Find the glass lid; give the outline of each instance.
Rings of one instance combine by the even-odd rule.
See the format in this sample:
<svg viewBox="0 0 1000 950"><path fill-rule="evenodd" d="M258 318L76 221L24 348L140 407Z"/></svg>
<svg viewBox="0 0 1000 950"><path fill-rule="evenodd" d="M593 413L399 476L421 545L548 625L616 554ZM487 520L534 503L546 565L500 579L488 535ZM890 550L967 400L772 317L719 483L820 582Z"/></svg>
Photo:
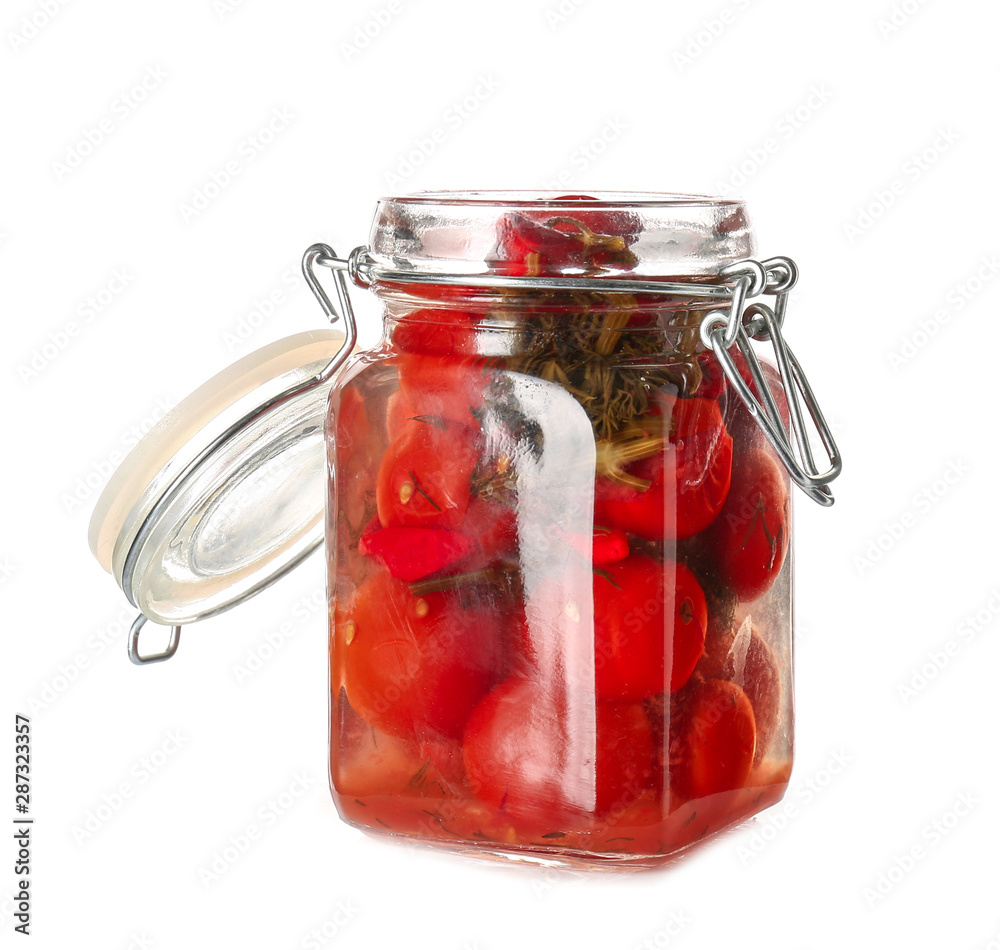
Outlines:
<svg viewBox="0 0 1000 950"><path fill-rule="evenodd" d="M152 429L115 472L98 501L90 524L89 541L94 555L145 617L160 624L179 625L208 617L238 603L280 578L322 542L325 501L324 421L328 394L336 371L346 357L344 332L328 328L308 331L272 343L235 362L188 396Z"/></svg>

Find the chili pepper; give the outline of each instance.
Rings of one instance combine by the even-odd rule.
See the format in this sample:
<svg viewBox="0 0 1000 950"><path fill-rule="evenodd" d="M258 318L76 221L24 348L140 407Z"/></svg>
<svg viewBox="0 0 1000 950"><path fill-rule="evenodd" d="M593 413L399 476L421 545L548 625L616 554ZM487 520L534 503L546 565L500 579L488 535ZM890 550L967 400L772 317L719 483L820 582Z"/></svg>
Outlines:
<svg viewBox="0 0 1000 950"><path fill-rule="evenodd" d="M588 225L583 214L547 216L543 222L512 212L500 220L498 227L498 244L489 262L501 273L520 276L546 274L566 269L587 272L609 269L627 269L634 265L636 257L628 248L630 242L623 234L614 233L613 222L599 212L590 212Z"/></svg>
<svg viewBox="0 0 1000 950"><path fill-rule="evenodd" d="M359 541L358 549L363 555L378 558L393 576L408 583L421 579L444 569L468 557L476 548L476 541L467 534L443 528L399 527L381 527L376 518L365 530Z"/></svg>

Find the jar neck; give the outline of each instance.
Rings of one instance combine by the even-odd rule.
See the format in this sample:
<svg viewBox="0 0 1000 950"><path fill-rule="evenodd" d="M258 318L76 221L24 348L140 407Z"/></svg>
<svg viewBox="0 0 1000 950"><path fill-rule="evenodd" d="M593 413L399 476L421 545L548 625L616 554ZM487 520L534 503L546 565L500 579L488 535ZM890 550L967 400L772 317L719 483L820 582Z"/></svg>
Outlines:
<svg viewBox="0 0 1000 950"><path fill-rule="evenodd" d="M428 355L436 358L487 359L497 362L501 368L559 382L578 395L600 402L606 385L601 373L634 374L636 386L673 384L681 395L692 395L701 384L704 364L700 327L706 313L718 304L717 299L692 296L609 293L513 293L500 290L446 286L443 299L439 285L378 287L378 295L384 305L383 346L390 355Z"/></svg>

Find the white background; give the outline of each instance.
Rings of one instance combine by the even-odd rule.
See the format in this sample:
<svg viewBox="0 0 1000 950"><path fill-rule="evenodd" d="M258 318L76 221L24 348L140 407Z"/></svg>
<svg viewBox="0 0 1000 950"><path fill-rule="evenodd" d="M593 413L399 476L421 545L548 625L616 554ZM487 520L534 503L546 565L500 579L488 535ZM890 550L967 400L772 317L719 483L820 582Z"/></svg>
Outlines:
<svg viewBox="0 0 1000 950"><path fill-rule="evenodd" d="M966 0L632 2L388 0L350 5L309 0L182 0L168 4L7 0L0 15L2 386L5 408L1 542L3 761L13 763L13 713L30 712L33 723L33 936L37 947L416 947L491 950L503 947L997 947L1000 935L997 594L996 416L998 261L996 4ZM835 426L846 463L833 510L797 503L797 764L786 802L662 873L562 875L496 866L372 841L339 821L326 788L326 633L320 557L246 606L187 630L173 662L140 670L125 659L126 601L86 548L91 506L134 434L237 355L323 320L294 271L307 244L323 239L343 253L363 241L377 196L426 188L549 187L562 192L606 188L738 193L750 200L763 255L790 254L802 267L786 330ZM0 927L12 934L13 841L0 834ZM13 772L0 790L0 822L13 818ZM261 833L235 861L232 846L253 824ZM111 301L89 320L81 314L106 287ZM268 658L250 678L238 678L250 655ZM258 304L278 290L278 303L264 319ZM370 338L375 308L360 305Z"/></svg>

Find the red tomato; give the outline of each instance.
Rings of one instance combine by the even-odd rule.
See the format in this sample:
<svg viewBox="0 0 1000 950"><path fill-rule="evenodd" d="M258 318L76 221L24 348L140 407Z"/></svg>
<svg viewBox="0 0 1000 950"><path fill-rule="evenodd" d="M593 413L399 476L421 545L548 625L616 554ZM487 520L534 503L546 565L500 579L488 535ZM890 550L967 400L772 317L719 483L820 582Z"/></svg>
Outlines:
<svg viewBox="0 0 1000 950"><path fill-rule="evenodd" d="M516 509L499 501L475 497L470 501L461 531L475 540L475 551L470 560L463 565L463 570L474 571L517 556L517 524Z"/></svg>
<svg viewBox="0 0 1000 950"><path fill-rule="evenodd" d="M469 797L464 768L463 750L460 738L436 736L423 738L418 744L423 761L422 766L424 771L418 775L416 781L411 781L411 786L415 785L425 794L446 791L465 799Z"/></svg>
<svg viewBox="0 0 1000 950"><path fill-rule="evenodd" d="M335 735L331 747L331 775L334 786L340 794L354 798L372 795L389 795L418 794L429 789L443 795L440 784L435 788L432 783L438 779L437 766L413 739L405 739L375 729L355 712L342 692L335 712Z"/></svg>
<svg viewBox="0 0 1000 950"><path fill-rule="evenodd" d="M630 548L627 537L624 532L618 529L601 526L595 526L593 531L592 554L592 562L595 567L600 567L619 562L628 557Z"/></svg>
<svg viewBox="0 0 1000 950"><path fill-rule="evenodd" d="M485 359L468 356L448 357L425 354L404 354L395 359L400 389L406 404L417 414L426 418L440 418L474 428L479 426L477 415L482 409L485 391L491 382L491 374Z"/></svg>
<svg viewBox="0 0 1000 950"><path fill-rule="evenodd" d="M465 602L458 592L439 592L414 598L406 584L383 570L373 571L336 615L335 649L343 659L343 680L350 705L370 724L393 735L408 737L438 733L448 736L459 736L471 711L494 684L503 661L501 636L503 621L496 610Z"/></svg>
<svg viewBox="0 0 1000 950"><path fill-rule="evenodd" d="M694 391L693 396L703 398L716 399L727 390L727 381L723 369L713 351L706 351L699 354L698 361L702 370L702 378L698 388Z"/></svg>
<svg viewBox="0 0 1000 950"><path fill-rule="evenodd" d="M684 801L742 787L749 776L755 755L756 733L754 714L750 701L740 687L722 680L696 677L684 689L672 696L670 705L668 773L671 793Z"/></svg>
<svg viewBox="0 0 1000 950"><path fill-rule="evenodd" d="M338 400L336 406L336 442L338 450L347 453L364 449L367 443L371 428L363 395L353 386L348 386L338 390Z"/></svg>
<svg viewBox="0 0 1000 950"><path fill-rule="evenodd" d="M703 651L707 624L707 608L704 594L693 574L686 566L669 561L662 563L642 555L633 555L593 574L596 686L598 696L604 700L641 701L658 694L678 690L688 680Z"/></svg>
<svg viewBox="0 0 1000 950"><path fill-rule="evenodd" d="M753 706L757 735L755 762L759 762L767 751L781 712L782 682L780 667L773 651L754 626L749 623L726 625L710 622L704 653L696 672L705 678L726 680L740 686Z"/></svg>
<svg viewBox="0 0 1000 950"><path fill-rule="evenodd" d="M389 441L394 440L402 431L409 420L417 414L408 403L401 390L396 390L386 400L386 431Z"/></svg>
<svg viewBox="0 0 1000 950"><path fill-rule="evenodd" d="M614 526L649 540L682 539L698 533L711 524L724 504L730 488L733 442L726 430L718 404L713 399L690 398L675 400L672 411L669 443L663 451L626 467L627 473L653 483L645 491L611 482L608 478L598 478L596 486L595 522Z"/></svg>
<svg viewBox="0 0 1000 950"><path fill-rule="evenodd" d="M704 537L704 545L735 594L743 601L753 600L768 590L781 570L788 550L790 527L790 507L787 479L777 461L763 450L754 449L741 454L733 470L732 486L726 503L715 522Z"/></svg>
<svg viewBox="0 0 1000 950"><path fill-rule="evenodd" d="M379 521L385 527L425 527L458 528L464 519L470 498L472 473L479 459L478 432L437 416L420 416L408 420L386 450L379 468L376 487L376 498Z"/></svg>
<svg viewBox="0 0 1000 950"><path fill-rule="evenodd" d="M601 567L616 563L628 557L630 550L629 540L625 532L617 528L595 525L591 533L587 534L577 530L552 531L551 536L568 545L574 555L574 561L580 568Z"/></svg>
<svg viewBox="0 0 1000 950"><path fill-rule="evenodd" d="M401 352L444 355L468 354L476 352L476 325L480 319L478 315L463 310L441 309L419 309L401 315L392 332L392 346Z"/></svg>
<svg viewBox="0 0 1000 950"><path fill-rule="evenodd" d="M355 386L347 386L337 392L337 400L332 406L336 422L333 428L337 478L340 485L341 508L352 528L358 529L363 522L366 507L370 497L370 471L373 465L373 441L371 437L371 427L364 398Z"/></svg>
<svg viewBox="0 0 1000 950"><path fill-rule="evenodd" d="M736 391L728 382L714 353L708 352L700 356L706 375L697 395L708 395L712 393L718 397L727 429L734 442L734 452L738 453L756 447L763 447L767 444L765 436ZM790 431L790 411L778 369L767 360L759 359L763 376L773 396L786 431ZM739 372L761 404L765 404L754 382L746 360L741 351L735 345L730 351Z"/></svg>
<svg viewBox="0 0 1000 950"><path fill-rule="evenodd" d="M739 395L733 390L726 377L721 364L713 351L704 351L697 357L703 372L702 382L694 394L698 397L715 398L726 397L721 400L726 426L739 445L736 430L741 423L748 422L756 429L756 425L743 405ZM787 430L790 418L787 400L778 370L771 362L758 358L762 373L775 398L780 415ZM729 352L741 377L745 380L755 395L760 398L745 357L735 344Z"/></svg>
<svg viewBox="0 0 1000 950"><path fill-rule="evenodd" d="M625 807L637 799L651 779L653 754L651 729L642 707L637 704L602 703L574 706L556 698L545 684L533 680L515 677L502 683L479 704L470 718L464 736L464 759L469 782L477 796L504 816L555 832L589 817Z"/></svg>

